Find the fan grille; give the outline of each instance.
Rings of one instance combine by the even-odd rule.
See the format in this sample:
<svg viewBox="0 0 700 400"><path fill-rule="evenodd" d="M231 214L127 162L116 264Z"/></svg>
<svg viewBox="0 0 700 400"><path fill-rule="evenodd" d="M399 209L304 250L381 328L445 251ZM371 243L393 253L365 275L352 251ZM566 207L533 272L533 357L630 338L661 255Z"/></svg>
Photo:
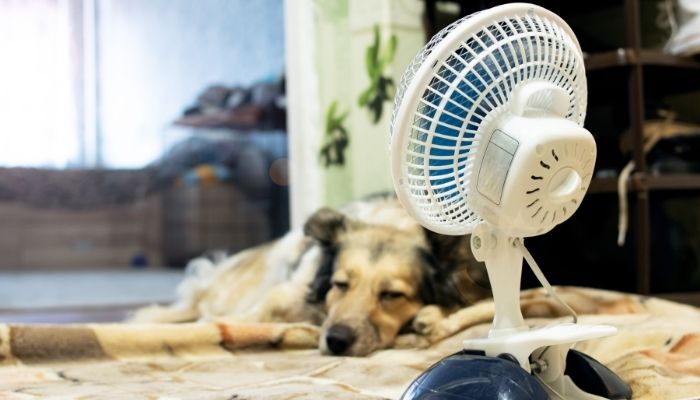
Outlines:
<svg viewBox="0 0 700 400"><path fill-rule="evenodd" d="M523 82L537 80L552 82L565 90L569 95L567 118L581 125L585 117L586 103L586 86L583 62L577 44L564 27L542 13L529 12L531 6L509 15L477 24L471 21L478 13L463 18L439 32L412 61L403 76L398 88L391 123L392 135L407 135L403 146L401 179L414 215L430 228L446 233L461 234L470 232L481 219L468 206L468 192L471 180L472 166L482 134L481 128L497 117L510 98L514 88ZM411 108L401 109L405 94L412 84L421 84L425 88L413 108L413 99L406 99ZM397 118L407 119L411 124L401 123L403 132L397 132Z"/></svg>

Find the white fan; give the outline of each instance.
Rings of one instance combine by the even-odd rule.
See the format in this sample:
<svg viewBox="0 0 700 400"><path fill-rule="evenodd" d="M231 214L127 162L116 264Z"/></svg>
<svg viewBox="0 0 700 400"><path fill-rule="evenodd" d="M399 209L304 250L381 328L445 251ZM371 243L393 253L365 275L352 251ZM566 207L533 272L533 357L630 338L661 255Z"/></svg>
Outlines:
<svg viewBox="0 0 700 400"><path fill-rule="evenodd" d="M465 341L465 348L483 350L489 357L507 353L514 355L522 368L529 372L534 368L550 393L569 399L588 399L601 398L582 391L564 373L567 352L575 342L615 334L615 328L608 326L565 324L530 330L525 324L520 310L519 297L522 262L524 256L544 286L556 296L523 245L523 238L545 233L566 220L577 210L591 180L596 156L596 146L592 135L582 127L585 116L587 96L585 71L580 47L571 29L560 17L539 6L517 3L497 7L465 17L439 32L411 62L399 85L391 123L392 173L397 194L406 209L427 228L440 233L455 235L472 234L471 247L478 260L485 261L492 287L496 310L493 326L487 338Z"/></svg>

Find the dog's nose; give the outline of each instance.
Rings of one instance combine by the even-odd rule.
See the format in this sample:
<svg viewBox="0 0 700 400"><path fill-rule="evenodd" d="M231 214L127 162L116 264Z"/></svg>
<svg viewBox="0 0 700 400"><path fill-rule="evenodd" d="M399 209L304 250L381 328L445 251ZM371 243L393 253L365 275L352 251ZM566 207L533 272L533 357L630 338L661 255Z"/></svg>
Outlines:
<svg viewBox="0 0 700 400"><path fill-rule="evenodd" d="M326 341L328 349L334 354L339 355L345 352L354 342L356 338L354 332L349 326L338 324L330 327L326 334Z"/></svg>

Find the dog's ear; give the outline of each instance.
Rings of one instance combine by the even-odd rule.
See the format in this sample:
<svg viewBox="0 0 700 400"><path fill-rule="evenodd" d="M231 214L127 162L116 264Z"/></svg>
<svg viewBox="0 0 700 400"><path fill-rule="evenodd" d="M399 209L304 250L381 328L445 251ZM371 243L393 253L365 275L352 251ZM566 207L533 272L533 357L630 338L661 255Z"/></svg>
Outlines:
<svg viewBox="0 0 700 400"><path fill-rule="evenodd" d="M427 229L423 228L426 239L431 252L436 259L440 261L454 262L464 258L465 255L470 254L470 245L468 236L445 235L434 232Z"/></svg>
<svg viewBox="0 0 700 400"><path fill-rule="evenodd" d="M426 304L433 304L449 308L464 305L465 300L455 282L451 277L450 272L444 269L440 262L436 259L434 255L426 251L420 251L420 255L423 259L425 267L418 292L420 299Z"/></svg>
<svg viewBox="0 0 700 400"><path fill-rule="evenodd" d="M350 222L343 214L329 208L321 208L312 215L306 222L304 226L304 234L315 239L324 246L329 246L337 241L339 234L346 230Z"/></svg>
<svg viewBox="0 0 700 400"><path fill-rule="evenodd" d="M335 260L338 250L338 236L349 227L351 221L342 214L329 208L322 208L313 214L307 221L304 226L304 234L316 240L321 246L321 256L318 269L314 278L309 285L309 290L306 297L306 301L311 304L320 304L324 302L326 295L331 288L331 277L334 271Z"/></svg>
<svg viewBox="0 0 700 400"><path fill-rule="evenodd" d="M434 291L433 300L440 305L447 306L461 304L470 304L489 296L488 279L484 264L476 260L471 252L470 239L468 235L460 236L444 235L424 229L427 243L429 247L429 256L424 257L428 265L432 265L432 271L426 274L424 283L426 291Z"/></svg>

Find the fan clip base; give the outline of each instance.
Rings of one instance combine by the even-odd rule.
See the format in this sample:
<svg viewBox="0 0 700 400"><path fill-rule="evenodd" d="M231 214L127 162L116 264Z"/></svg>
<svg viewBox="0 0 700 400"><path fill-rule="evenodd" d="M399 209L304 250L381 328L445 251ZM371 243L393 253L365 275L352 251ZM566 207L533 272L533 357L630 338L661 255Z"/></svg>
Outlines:
<svg viewBox="0 0 700 400"><path fill-rule="evenodd" d="M563 396L567 399L578 400L591 400L604 398L582 391L565 373L567 352L577 342L614 335L618 331L615 327L603 325L588 325L568 323L554 325L506 334L492 335L486 338L467 339L463 343L465 349L484 351L487 356L496 357L505 353L513 355L524 370L532 372L531 365L537 365L539 370L535 374L541 381L545 387L554 396Z"/></svg>

